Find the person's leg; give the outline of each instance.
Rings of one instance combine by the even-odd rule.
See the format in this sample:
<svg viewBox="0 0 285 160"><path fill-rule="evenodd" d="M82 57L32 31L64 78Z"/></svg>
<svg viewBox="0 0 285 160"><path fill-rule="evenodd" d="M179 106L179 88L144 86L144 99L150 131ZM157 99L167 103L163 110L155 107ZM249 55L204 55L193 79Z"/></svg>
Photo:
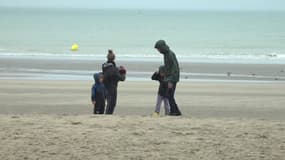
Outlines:
<svg viewBox="0 0 285 160"><path fill-rule="evenodd" d="M110 102L110 106L108 110L107 112L106 110L106 114L113 114L117 103L117 88L114 88L112 91L112 96Z"/></svg>
<svg viewBox="0 0 285 160"><path fill-rule="evenodd" d="M107 105L106 114L113 114L116 104L117 100L117 88L115 87L110 89L109 88L107 95Z"/></svg>
<svg viewBox="0 0 285 160"><path fill-rule="evenodd" d="M98 104L96 104L94 105L94 109L93 113L96 114L100 114L100 108Z"/></svg>
<svg viewBox="0 0 285 160"><path fill-rule="evenodd" d="M106 107L106 103L104 103L102 109L101 113L104 114L105 112Z"/></svg>
<svg viewBox="0 0 285 160"><path fill-rule="evenodd" d="M175 96L176 84L177 83L174 83L172 88L170 89L169 90L169 98L168 98L170 106L170 113L171 111L170 115L181 115L181 113L176 103L174 96Z"/></svg>
<svg viewBox="0 0 285 160"><path fill-rule="evenodd" d="M162 100L163 97L158 94L157 97L157 101L156 105L155 112L160 113L160 111Z"/></svg>
<svg viewBox="0 0 285 160"><path fill-rule="evenodd" d="M109 109L111 104L112 94L111 93L111 89L110 88L106 88L106 95L107 105L105 113L107 114L108 113L110 109Z"/></svg>
<svg viewBox="0 0 285 160"><path fill-rule="evenodd" d="M97 114L96 111L96 105L94 105L93 110L93 114Z"/></svg>
<svg viewBox="0 0 285 160"><path fill-rule="evenodd" d="M100 114L104 114L105 110L105 105L106 104L102 103L100 109Z"/></svg>
<svg viewBox="0 0 285 160"><path fill-rule="evenodd" d="M165 115L169 115L170 113L170 107L168 98L165 98L163 99L164 103Z"/></svg>

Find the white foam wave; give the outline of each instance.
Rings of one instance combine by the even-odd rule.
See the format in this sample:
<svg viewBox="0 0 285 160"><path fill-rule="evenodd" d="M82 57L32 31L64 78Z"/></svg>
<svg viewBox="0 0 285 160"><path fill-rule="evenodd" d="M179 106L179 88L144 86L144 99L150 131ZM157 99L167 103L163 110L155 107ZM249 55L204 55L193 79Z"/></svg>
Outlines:
<svg viewBox="0 0 285 160"><path fill-rule="evenodd" d="M177 58L178 58L180 62L215 63L247 63L252 64L250 63L257 64L285 64L285 54L277 53L269 53L267 54L259 54L261 55L255 54L192 54L188 55L184 54L177 54ZM6 52L0 52L0 56L5 57L23 58L48 59L67 59L90 60L105 60L106 56L105 54L89 54L67 53L63 54L43 53L28 53L22 52L24 53ZM127 61L161 61L162 55L156 53L151 54L118 54L117 59Z"/></svg>

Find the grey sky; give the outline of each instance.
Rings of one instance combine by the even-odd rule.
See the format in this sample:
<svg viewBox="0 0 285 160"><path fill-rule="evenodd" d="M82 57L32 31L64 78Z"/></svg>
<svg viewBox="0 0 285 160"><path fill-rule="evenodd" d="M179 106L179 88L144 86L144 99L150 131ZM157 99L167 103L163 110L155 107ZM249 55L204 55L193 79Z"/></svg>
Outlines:
<svg viewBox="0 0 285 160"><path fill-rule="evenodd" d="M155 8L164 9L179 9L202 10L285 10L285 0L75 0L15 0L1 0L0 6L19 7L30 7L59 8L122 8L143 9L147 8L152 9L157 9Z"/></svg>

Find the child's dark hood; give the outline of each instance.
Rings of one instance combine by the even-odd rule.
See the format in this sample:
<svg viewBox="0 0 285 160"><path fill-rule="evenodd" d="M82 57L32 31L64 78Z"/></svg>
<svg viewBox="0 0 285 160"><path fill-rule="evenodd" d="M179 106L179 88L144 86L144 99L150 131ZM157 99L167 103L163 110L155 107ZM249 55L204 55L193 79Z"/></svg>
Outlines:
<svg viewBox="0 0 285 160"><path fill-rule="evenodd" d="M97 73L93 75L93 77L95 81L96 84L100 84L100 80L99 80L101 75L103 74L101 73Z"/></svg>
<svg viewBox="0 0 285 160"><path fill-rule="evenodd" d="M162 54L165 54L169 52L170 48L169 47L164 40L160 40L156 42L155 47L155 48L160 50Z"/></svg>

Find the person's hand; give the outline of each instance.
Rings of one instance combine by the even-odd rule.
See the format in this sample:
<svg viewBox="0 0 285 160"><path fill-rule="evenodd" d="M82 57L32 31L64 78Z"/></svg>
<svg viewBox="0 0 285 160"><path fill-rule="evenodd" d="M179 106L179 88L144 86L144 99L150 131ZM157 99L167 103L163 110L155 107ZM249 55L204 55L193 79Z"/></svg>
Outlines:
<svg viewBox="0 0 285 160"><path fill-rule="evenodd" d="M124 66L120 66L119 69L119 71L121 75L126 75L127 71L125 67Z"/></svg>
<svg viewBox="0 0 285 160"><path fill-rule="evenodd" d="M173 83L172 82L168 82L168 89L172 89L173 87Z"/></svg>
<svg viewBox="0 0 285 160"><path fill-rule="evenodd" d="M96 103L96 101L92 101L93 105L97 104Z"/></svg>

